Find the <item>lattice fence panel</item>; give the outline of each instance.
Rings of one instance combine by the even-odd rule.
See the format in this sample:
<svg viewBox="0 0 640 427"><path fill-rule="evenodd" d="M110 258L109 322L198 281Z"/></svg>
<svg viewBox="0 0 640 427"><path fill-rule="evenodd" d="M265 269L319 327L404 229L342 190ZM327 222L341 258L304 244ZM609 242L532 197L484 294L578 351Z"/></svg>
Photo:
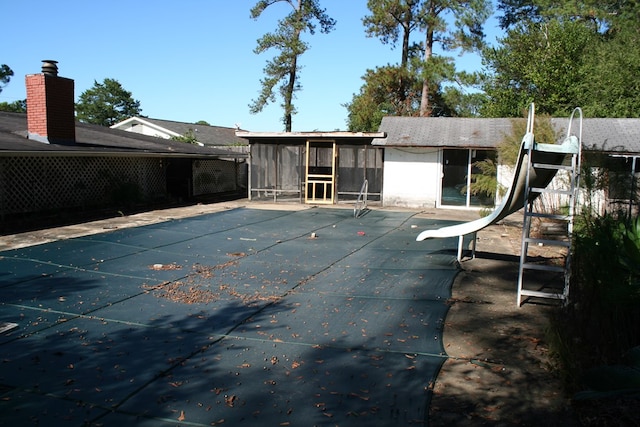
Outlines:
<svg viewBox="0 0 640 427"><path fill-rule="evenodd" d="M114 206L113 204L143 202L162 197L166 194L166 181L161 159L145 158L113 157L38 157L24 156L22 157L0 158L0 169L1 211L2 215L63 209Z"/></svg>
<svg viewBox="0 0 640 427"><path fill-rule="evenodd" d="M193 195L198 196L208 194L224 193L237 191L242 179L247 179L240 176L241 168L244 168L244 164L233 161L221 160L198 160L194 162L193 171Z"/></svg>

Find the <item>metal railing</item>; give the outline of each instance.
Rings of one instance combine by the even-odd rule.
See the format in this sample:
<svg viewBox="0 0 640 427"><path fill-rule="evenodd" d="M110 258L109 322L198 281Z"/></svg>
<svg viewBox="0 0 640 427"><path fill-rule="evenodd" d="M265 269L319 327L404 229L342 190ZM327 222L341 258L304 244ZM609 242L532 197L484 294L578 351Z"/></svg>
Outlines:
<svg viewBox="0 0 640 427"><path fill-rule="evenodd" d="M359 194L354 207L354 217L357 218L361 215L361 213L367 209L368 184L368 180L366 178L363 183Z"/></svg>

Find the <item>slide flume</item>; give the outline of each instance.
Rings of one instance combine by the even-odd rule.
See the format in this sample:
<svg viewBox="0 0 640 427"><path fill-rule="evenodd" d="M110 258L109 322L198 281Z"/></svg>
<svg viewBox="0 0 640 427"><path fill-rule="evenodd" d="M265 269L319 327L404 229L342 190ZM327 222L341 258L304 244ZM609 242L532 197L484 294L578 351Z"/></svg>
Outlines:
<svg viewBox="0 0 640 427"><path fill-rule="evenodd" d="M544 164L561 165L568 154L574 154L579 152L580 144L578 137L572 135L565 138L562 144L547 144L535 143L533 132L527 132L523 138L514 171L512 183L506 196L500 205L488 216L472 221L442 228L422 231L417 237L416 241L422 241L431 238L443 238L467 235L478 231L500 220L524 207L527 175L527 169L532 164L534 165L529 174L529 188L546 188L558 170L539 167L534 166L538 164ZM528 202L532 202L540 194L532 191ZM528 158L531 151L532 161Z"/></svg>

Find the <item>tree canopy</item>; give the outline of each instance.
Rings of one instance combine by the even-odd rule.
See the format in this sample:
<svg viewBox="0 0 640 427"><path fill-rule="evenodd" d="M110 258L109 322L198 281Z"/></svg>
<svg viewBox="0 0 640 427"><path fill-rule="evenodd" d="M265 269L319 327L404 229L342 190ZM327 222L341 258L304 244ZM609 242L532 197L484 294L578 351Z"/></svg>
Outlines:
<svg viewBox="0 0 640 427"><path fill-rule="evenodd" d="M557 116L568 116L574 107L581 106L585 115L593 117L638 117L640 113L640 85L636 76L640 71L640 35L637 24L640 13L640 5L632 2L548 2L544 0L502 0L497 8L505 13L500 21L502 26L508 29L506 36L499 40L499 46L484 50L483 57L488 72L483 88L488 97L480 112L485 116L518 117L530 102L535 102L539 112Z"/></svg>
<svg viewBox="0 0 640 427"><path fill-rule="evenodd" d="M14 112L18 112L22 113L26 112L26 100L19 100L10 103L4 102L0 102L0 111ZM0 64L0 94L2 91L4 86L5 86L10 82L11 78L14 74L13 70L9 66L5 64Z"/></svg>
<svg viewBox="0 0 640 427"><path fill-rule="evenodd" d="M344 104L348 111L348 126L350 130L376 130L383 115L418 116L462 116L477 115L483 99L483 94L465 92L462 88L479 84L478 76L456 71L455 63L452 57L433 54L436 43L445 51L457 51L461 53L480 49L484 44L483 26L491 11L491 2L483 0L441 1L409 0L368 0L367 5L371 14L364 17L363 21L367 35L380 38L381 42L394 47L401 42L400 65L387 65L368 70L363 78L365 82L358 94L354 94L350 103Z"/></svg>
<svg viewBox="0 0 640 427"><path fill-rule="evenodd" d="M140 102L132 98L131 92L125 90L119 82L115 79L105 78L102 84L94 80L94 86L82 93L76 106L76 118L82 122L96 124L104 126L110 126L128 118L134 116L141 114Z"/></svg>
<svg viewBox="0 0 640 427"><path fill-rule="evenodd" d="M486 82L485 91L491 101L484 106L483 115L493 117L520 117L531 102L535 102L537 112L555 115L568 116L576 105L578 88L576 84L581 80L586 49L591 48L594 41L594 33L581 24L573 22L560 22L556 20L547 23L529 22L508 31L507 36L501 40L500 47L488 49L484 52L484 60L494 72L493 77Z"/></svg>
<svg viewBox="0 0 640 427"><path fill-rule="evenodd" d="M438 88L439 82L445 79L454 80L455 68L449 58L439 58L434 55L434 47L437 43L445 51L459 50L463 52L482 49L484 42L483 25L492 12L491 2L487 0L428 0L368 0L367 4L371 14L363 19L367 34L379 37L383 43L395 44L402 35L401 67L407 69L409 61L414 60L414 69L419 72L422 85L419 116L432 115L431 92ZM410 45L410 36L413 31L421 32L424 36L423 42ZM422 59L417 55L422 53Z"/></svg>
<svg viewBox="0 0 640 427"><path fill-rule="evenodd" d="M9 103L5 102L0 102L0 111L26 113L26 100L20 100Z"/></svg>
<svg viewBox="0 0 640 427"><path fill-rule="evenodd" d="M290 132L292 128L292 117L296 112L293 102L295 92L301 89L299 78L300 67L298 63L299 57L309 49L309 44L301 40L302 33L307 32L314 35L318 24L322 33L328 33L334 28L336 21L328 16L325 10L320 7L318 0L259 0L251 10L251 18L256 19L271 5L284 2L290 5L292 12L279 22L275 31L264 35L258 40L254 53L260 54L270 49L280 51L274 58L268 61L263 71L265 76L261 81L261 90L258 97L249 105L251 113L255 114L260 112L271 102L275 102L275 87L279 84L278 91L283 100L281 105L284 111L283 120L285 131Z"/></svg>
<svg viewBox="0 0 640 427"><path fill-rule="evenodd" d="M14 74L13 70L7 65L5 64L1 64L0 67L0 92L2 92L3 87L7 85L10 81L11 78Z"/></svg>

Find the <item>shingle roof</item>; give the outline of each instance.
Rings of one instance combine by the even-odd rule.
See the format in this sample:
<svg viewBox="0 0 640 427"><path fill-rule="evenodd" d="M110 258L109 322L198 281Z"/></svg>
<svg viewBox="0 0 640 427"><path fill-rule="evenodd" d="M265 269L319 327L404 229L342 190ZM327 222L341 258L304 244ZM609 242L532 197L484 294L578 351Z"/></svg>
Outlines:
<svg viewBox="0 0 640 427"><path fill-rule="evenodd" d="M511 119L452 118L432 117L421 118L417 117L384 117L378 131L387 133L387 138L375 138L372 145L397 146L450 147L493 148L502 139L503 135L511 131Z"/></svg>
<svg viewBox="0 0 640 427"><path fill-rule="evenodd" d="M583 124L583 145L589 150L623 154L640 154L640 119L630 118L586 118Z"/></svg>
<svg viewBox="0 0 640 427"><path fill-rule="evenodd" d="M140 119L172 131L182 135L187 134L190 130L193 131L198 141L206 145L220 146L229 145L246 145L247 141L241 138L236 137L235 133L236 129L227 127L213 126L195 124L166 120L145 118Z"/></svg>
<svg viewBox="0 0 640 427"><path fill-rule="evenodd" d="M76 122L76 143L72 145L49 144L27 139L27 123L26 114L4 112L0 112L0 154L15 153L43 153L82 154L89 152L95 154L159 155L236 158L246 156L238 153L169 140L162 139L90 124Z"/></svg>
<svg viewBox="0 0 640 427"><path fill-rule="evenodd" d="M455 118L433 117L424 118L414 117L384 117L378 131L387 133L387 138L375 138L372 144L380 146L442 147L493 148L502 140L504 135L511 132L513 119L501 118ZM583 122L582 137L584 147L588 150L622 154L640 154L640 119L626 118L584 118ZM552 122L556 128L564 133L569 122L567 118L553 118ZM573 124L573 129L577 132L577 119Z"/></svg>

